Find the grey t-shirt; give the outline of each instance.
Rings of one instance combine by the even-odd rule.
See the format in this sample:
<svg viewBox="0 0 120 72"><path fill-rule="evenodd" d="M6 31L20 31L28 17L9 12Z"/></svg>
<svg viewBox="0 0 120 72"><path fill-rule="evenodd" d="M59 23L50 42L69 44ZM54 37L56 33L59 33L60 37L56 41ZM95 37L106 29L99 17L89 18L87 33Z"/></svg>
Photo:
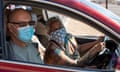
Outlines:
<svg viewBox="0 0 120 72"><path fill-rule="evenodd" d="M40 54L38 51L37 47L36 49L35 46L31 43L26 43L27 46L25 47L24 48L19 46L12 42L9 43L9 49L10 47L9 51L10 49L10 55L9 53L10 59L15 60L28 62L37 63L43 64L43 62L39 54Z"/></svg>

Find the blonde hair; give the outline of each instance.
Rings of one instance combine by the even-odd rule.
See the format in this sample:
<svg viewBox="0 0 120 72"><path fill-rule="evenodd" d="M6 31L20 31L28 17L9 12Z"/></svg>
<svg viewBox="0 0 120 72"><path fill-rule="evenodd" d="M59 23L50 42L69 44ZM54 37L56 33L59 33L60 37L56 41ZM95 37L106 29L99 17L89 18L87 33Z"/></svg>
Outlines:
<svg viewBox="0 0 120 72"><path fill-rule="evenodd" d="M49 33L50 27L50 25L54 22L59 22L60 24L60 28L63 28L64 26L62 22L58 16L54 16L56 17L52 17L49 19L48 20L46 23L46 27Z"/></svg>

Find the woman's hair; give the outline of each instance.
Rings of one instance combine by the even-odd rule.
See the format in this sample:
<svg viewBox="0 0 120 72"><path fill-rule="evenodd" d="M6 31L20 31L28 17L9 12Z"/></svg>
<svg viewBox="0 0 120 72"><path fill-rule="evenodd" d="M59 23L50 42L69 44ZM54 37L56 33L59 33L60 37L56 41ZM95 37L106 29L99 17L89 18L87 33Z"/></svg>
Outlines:
<svg viewBox="0 0 120 72"><path fill-rule="evenodd" d="M47 22L46 21L46 25L48 32L50 29L50 24L52 24L54 22L59 22L60 24L60 28L64 27L62 22L58 16L53 17L49 18Z"/></svg>

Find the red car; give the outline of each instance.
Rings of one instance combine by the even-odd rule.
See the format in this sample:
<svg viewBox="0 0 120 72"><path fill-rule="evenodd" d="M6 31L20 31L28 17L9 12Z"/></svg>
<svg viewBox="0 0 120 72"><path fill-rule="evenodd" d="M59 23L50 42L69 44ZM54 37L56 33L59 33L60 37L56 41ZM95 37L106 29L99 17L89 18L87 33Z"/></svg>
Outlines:
<svg viewBox="0 0 120 72"><path fill-rule="evenodd" d="M94 72L101 71L110 72L115 71L119 71L120 67L120 57L119 59L120 53L120 17L102 7L101 7L98 5L86 0L31 0L27 1L19 0L0 0L0 72L12 72L16 71L25 72L42 72L40 71L47 72L54 72L59 71L57 72L78 71L85 72L89 71ZM45 23L48 19L49 18L56 15L60 17L61 19L65 24L64 24L68 32L73 34L75 36L76 40L78 43L79 44L85 43L93 41L97 39L99 35L104 35L104 40L102 41L106 43L106 49L110 49L110 48L112 45L115 49L113 54L108 54L108 52L107 51L103 51L103 55L102 58L99 54L94 60L90 61L90 67L91 65L95 65L98 67L96 68L80 68L76 67L60 66L51 65L43 64L38 64L26 62L13 61L8 59L9 54L7 49L6 38L6 30L5 32L6 20L5 15L7 15L6 10L6 9L10 9L19 8L17 7L22 7L25 9L35 13L37 16L37 20L38 24L40 21L44 26L45 24ZM44 36L44 32L40 34Z"/></svg>

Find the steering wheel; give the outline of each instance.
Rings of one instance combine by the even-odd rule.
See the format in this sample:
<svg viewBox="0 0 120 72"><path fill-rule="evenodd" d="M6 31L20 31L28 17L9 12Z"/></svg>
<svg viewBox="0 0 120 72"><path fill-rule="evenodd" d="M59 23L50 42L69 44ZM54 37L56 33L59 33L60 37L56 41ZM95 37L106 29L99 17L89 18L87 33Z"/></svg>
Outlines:
<svg viewBox="0 0 120 72"><path fill-rule="evenodd" d="M103 54L107 51L109 51L109 49L105 48L101 51L99 52L95 55L95 58L91 59L88 63L89 64L91 64L96 57L102 55ZM104 40L100 41L105 43L106 41L107 39L108 41L108 37L106 36L105 35L103 39Z"/></svg>
<svg viewBox="0 0 120 72"><path fill-rule="evenodd" d="M107 49L109 52L109 49L105 48L101 51L100 51L98 55L99 55L103 54ZM104 42L105 44L106 40L108 40L108 37L106 36L104 36L104 38L102 42Z"/></svg>
<svg viewBox="0 0 120 72"><path fill-rule="evenodd" d="M106 68L108 66L111 59L112 54L111 51L107 45L107 48L105 48L97 54L96 53L95 57L88 62L88 66L96 66L96 68L103 69L101 68ZM112 40L108 38L110 37L104 36L103 40L100 42L105 42L106 43L110 40Z"/></svg>
<svg viewBox="0 0 120 72"><path fill-rule="evenodd" d="M107 42L105 41L108 40L108 37L106 36L104 36L103 42Z"/></svg>

